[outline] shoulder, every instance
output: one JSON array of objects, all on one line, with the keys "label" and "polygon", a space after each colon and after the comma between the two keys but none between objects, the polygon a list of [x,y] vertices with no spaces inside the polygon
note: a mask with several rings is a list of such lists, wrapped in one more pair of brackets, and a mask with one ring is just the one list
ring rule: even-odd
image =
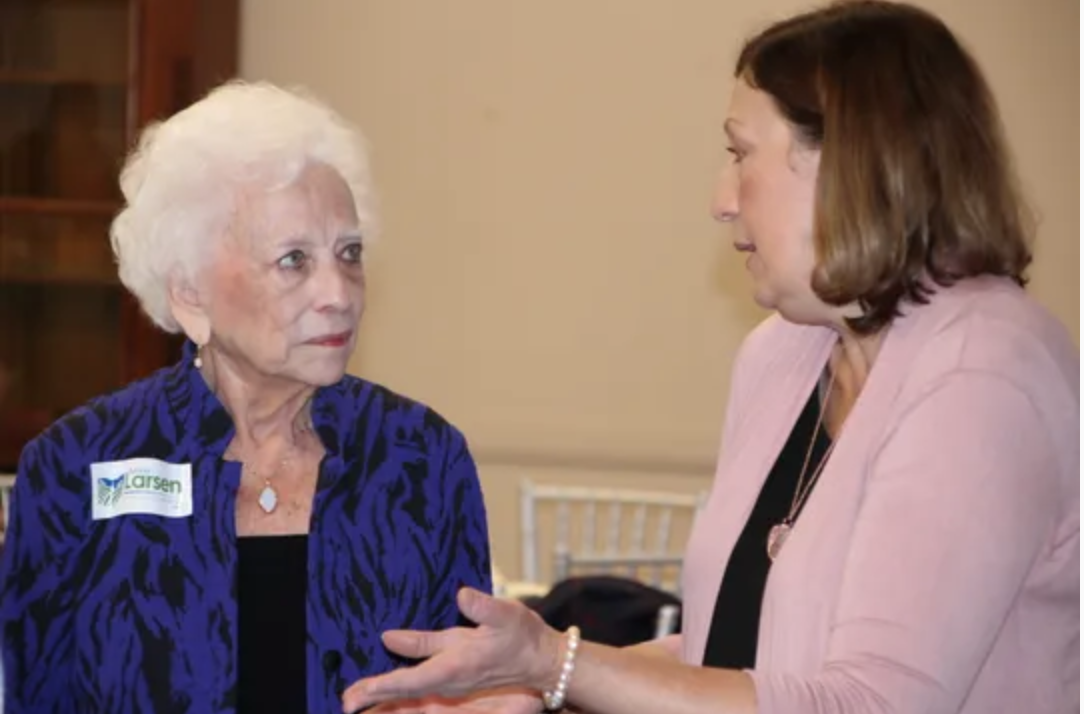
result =
[{"label": "shoulder", "polygon": [[[929,304],[914,309],[912,326],[902,328],[903,344],[896,357],[903,372],[900,392],[895,402],[894,426],[937,418],[957,424],[1011,424],[1017,433],[1032,433],[1038,428],[1044,448],[1051,449],[1074,483],[1079,479],[1079,352],[1069,334],[1056,318],[1021,288],[1006,280],[985,279],[969,280],[934,295]],[[929,438],[953,439],[957,434],[948,429]],[[1008,448],[1008,441],[988,445],[992,451]]]},{"label": "shoulder", "polygon": [[835,333],[827,327],[790,323],[778,314],[773,314],[757,325],[744,339],[736,354],[731,376],[732,400],[744,401],[750,398],[763,396],[763,390],[770,385],[779,383],[778,376],[801,374],[815,374],[821,369],[828,350],[835,339]]},{"label": "shoulder", "polygon": [[341,427],[347,440],[360,439],[366,442],[383,440],[395,448],[410,449],[430,454],[456,449],[464,449],[466,441],[462,432],[439,412],[426,404],[397,392],[383,385],[348,374],[330,390],[330,398],[334,401],[339,415]]},{"label": "shoulder", "polygon": [[170,367],[109,393],[94,398],[65,414],[48,426],[24,448],[24,461],[32,457],[40,460],[50,456],[69,473],[76,473],[89,462],[110,458],[112,450],[124,447],[128,441],[124,435],[151,429],[163,422],[162,410],[168,410],[167,390],[175,375],[176,367]]},{"label": "shoulder", "polygon": [[760,322],[745,338],[739,348],[736,362],[744,368],[751,369],[746,365],[759,365],[761,369],[766,369],[781,361],[785,361],[805,351],[819,349],[834,338],[830,329],[821,326],[805,325],[789,322],[776,312]]},{"label": "shoulder", "polygon": [[[163,408],[166,377],[166,370],[114,392],[95,398],[59,418],[26,445],[20,456],[12,508],[22,513],[35,513],[30,522],[49,522],[55,526],[39,533],[37,537],[50,539],[55,543],[65,540],[74,544],[90,516],[90,464],[122,458],[124,450],[143,434],[154,432],[162,421],[154,412],[156,408]],[[18,536],[25,541],[28,535],[25,530]]]},{"label": "shoulder", "polygon": [[935,379],[955,372],[978,373],[1007,380],[1028,394],[1047,387],[1054,387],[1079,401],[1079,352],[1064,326],[1024,290],[1007,280],[982,278],[965,281],[935,294],[929,304],[918,308],[915,314],[922,327],[908,331],[908,338],[917,342],[913,373]]},{"label": "shoulder", "polygon": [[789,341],[797,326],[788,322],[777,313],[773,313],[755,326],[742,341],[738,353],[739,359],[746,359],[755,358],[764,354],[774,352],[780,345]]},{"label": "shoulder", "polygon": [[[376,383],[349,375],[332,388],[331,398],[337,402],[333,411],[338,419],[336,438],[340,445],[344,477],[361,488],[382,490],[397,499],[409,494],[409,513],[413,519],[425,511],[433,522],[454,515],[478,517],[485,512],[477,467],[462,432],[432,407]],[[313,410],[318,422],[327,423],[315,410],[330,406],[325,394]]]}]

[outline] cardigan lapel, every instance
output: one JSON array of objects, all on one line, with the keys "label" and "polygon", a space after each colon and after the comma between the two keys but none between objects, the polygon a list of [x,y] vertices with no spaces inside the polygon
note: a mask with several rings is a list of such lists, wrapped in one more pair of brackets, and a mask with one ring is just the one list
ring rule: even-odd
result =
[{"label": "cardigan lapel", "polygon": [[[847,545],[861,500],[869,464],[881,442],[903,384],[932,324],[937,324],[936,311],[928,308],[908,311],[890,326],[871,372],[837,439],[832,453],[783,549],[769,572],[762,609],[757,664],[774,670],[802,671],[806,663],[818,657],[825,642],[797,641],[816,632],[828,635],[813,622],[830,623],[846,557]],[[780,417],[776,426],[785,438],[794,419],[784,424]]]},{"label": "cardigan lapel", "polygon": [[[709,500],[690,538],[686,567],[683,617],[688,623],[683,648],[687,661],[698,662],[702,660],[719,586],[731,552],[754,506],[763,485],[790,431],[823,369],[835,340],[835,333],[827,328],[794,325],[774,316],[758,327],[740,356],[733,378],[741,381],[741,399],[735,401],[726,418],[736,420],[727,430],[731,438],[721,446],[715,481]],[[703,573],[714,574],[706,580]]]}]

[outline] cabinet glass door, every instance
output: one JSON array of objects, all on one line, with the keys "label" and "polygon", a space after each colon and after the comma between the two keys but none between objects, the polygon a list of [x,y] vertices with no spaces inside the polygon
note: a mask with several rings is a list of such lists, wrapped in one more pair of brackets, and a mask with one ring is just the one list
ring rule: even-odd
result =
[{"label": "cabinet glass door", "polygon": [[119,386],[122,379],[124,293],[117,280],[108,237],[108,224],[120,206],[117,174],[131,135],[134,63],[131,56],[134,15],[129,0],[0,0],[0,472],[13,468],[22,444],[49,422],[93,396]]}]

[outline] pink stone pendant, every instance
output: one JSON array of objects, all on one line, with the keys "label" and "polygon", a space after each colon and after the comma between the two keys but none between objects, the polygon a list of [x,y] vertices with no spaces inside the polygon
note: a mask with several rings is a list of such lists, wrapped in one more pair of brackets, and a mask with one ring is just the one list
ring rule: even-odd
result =
[{"label": "pink stone pendant", "polygon": [[773,526],[769,533],[767,541],[767,553],[771,561],[775,561],[783,547],[791,531],[791,525],[784,521]]}]

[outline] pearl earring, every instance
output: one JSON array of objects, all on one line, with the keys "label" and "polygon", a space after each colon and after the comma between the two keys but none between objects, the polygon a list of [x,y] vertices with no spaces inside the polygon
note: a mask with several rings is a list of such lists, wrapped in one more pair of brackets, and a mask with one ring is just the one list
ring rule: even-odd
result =
[{"label": "pearl earring", "polygon": [[203,361],[201,355],[202,346],[197,344],[196,349],[196,355],[193,362],[195,369],[202,369],[203,365]]}]

